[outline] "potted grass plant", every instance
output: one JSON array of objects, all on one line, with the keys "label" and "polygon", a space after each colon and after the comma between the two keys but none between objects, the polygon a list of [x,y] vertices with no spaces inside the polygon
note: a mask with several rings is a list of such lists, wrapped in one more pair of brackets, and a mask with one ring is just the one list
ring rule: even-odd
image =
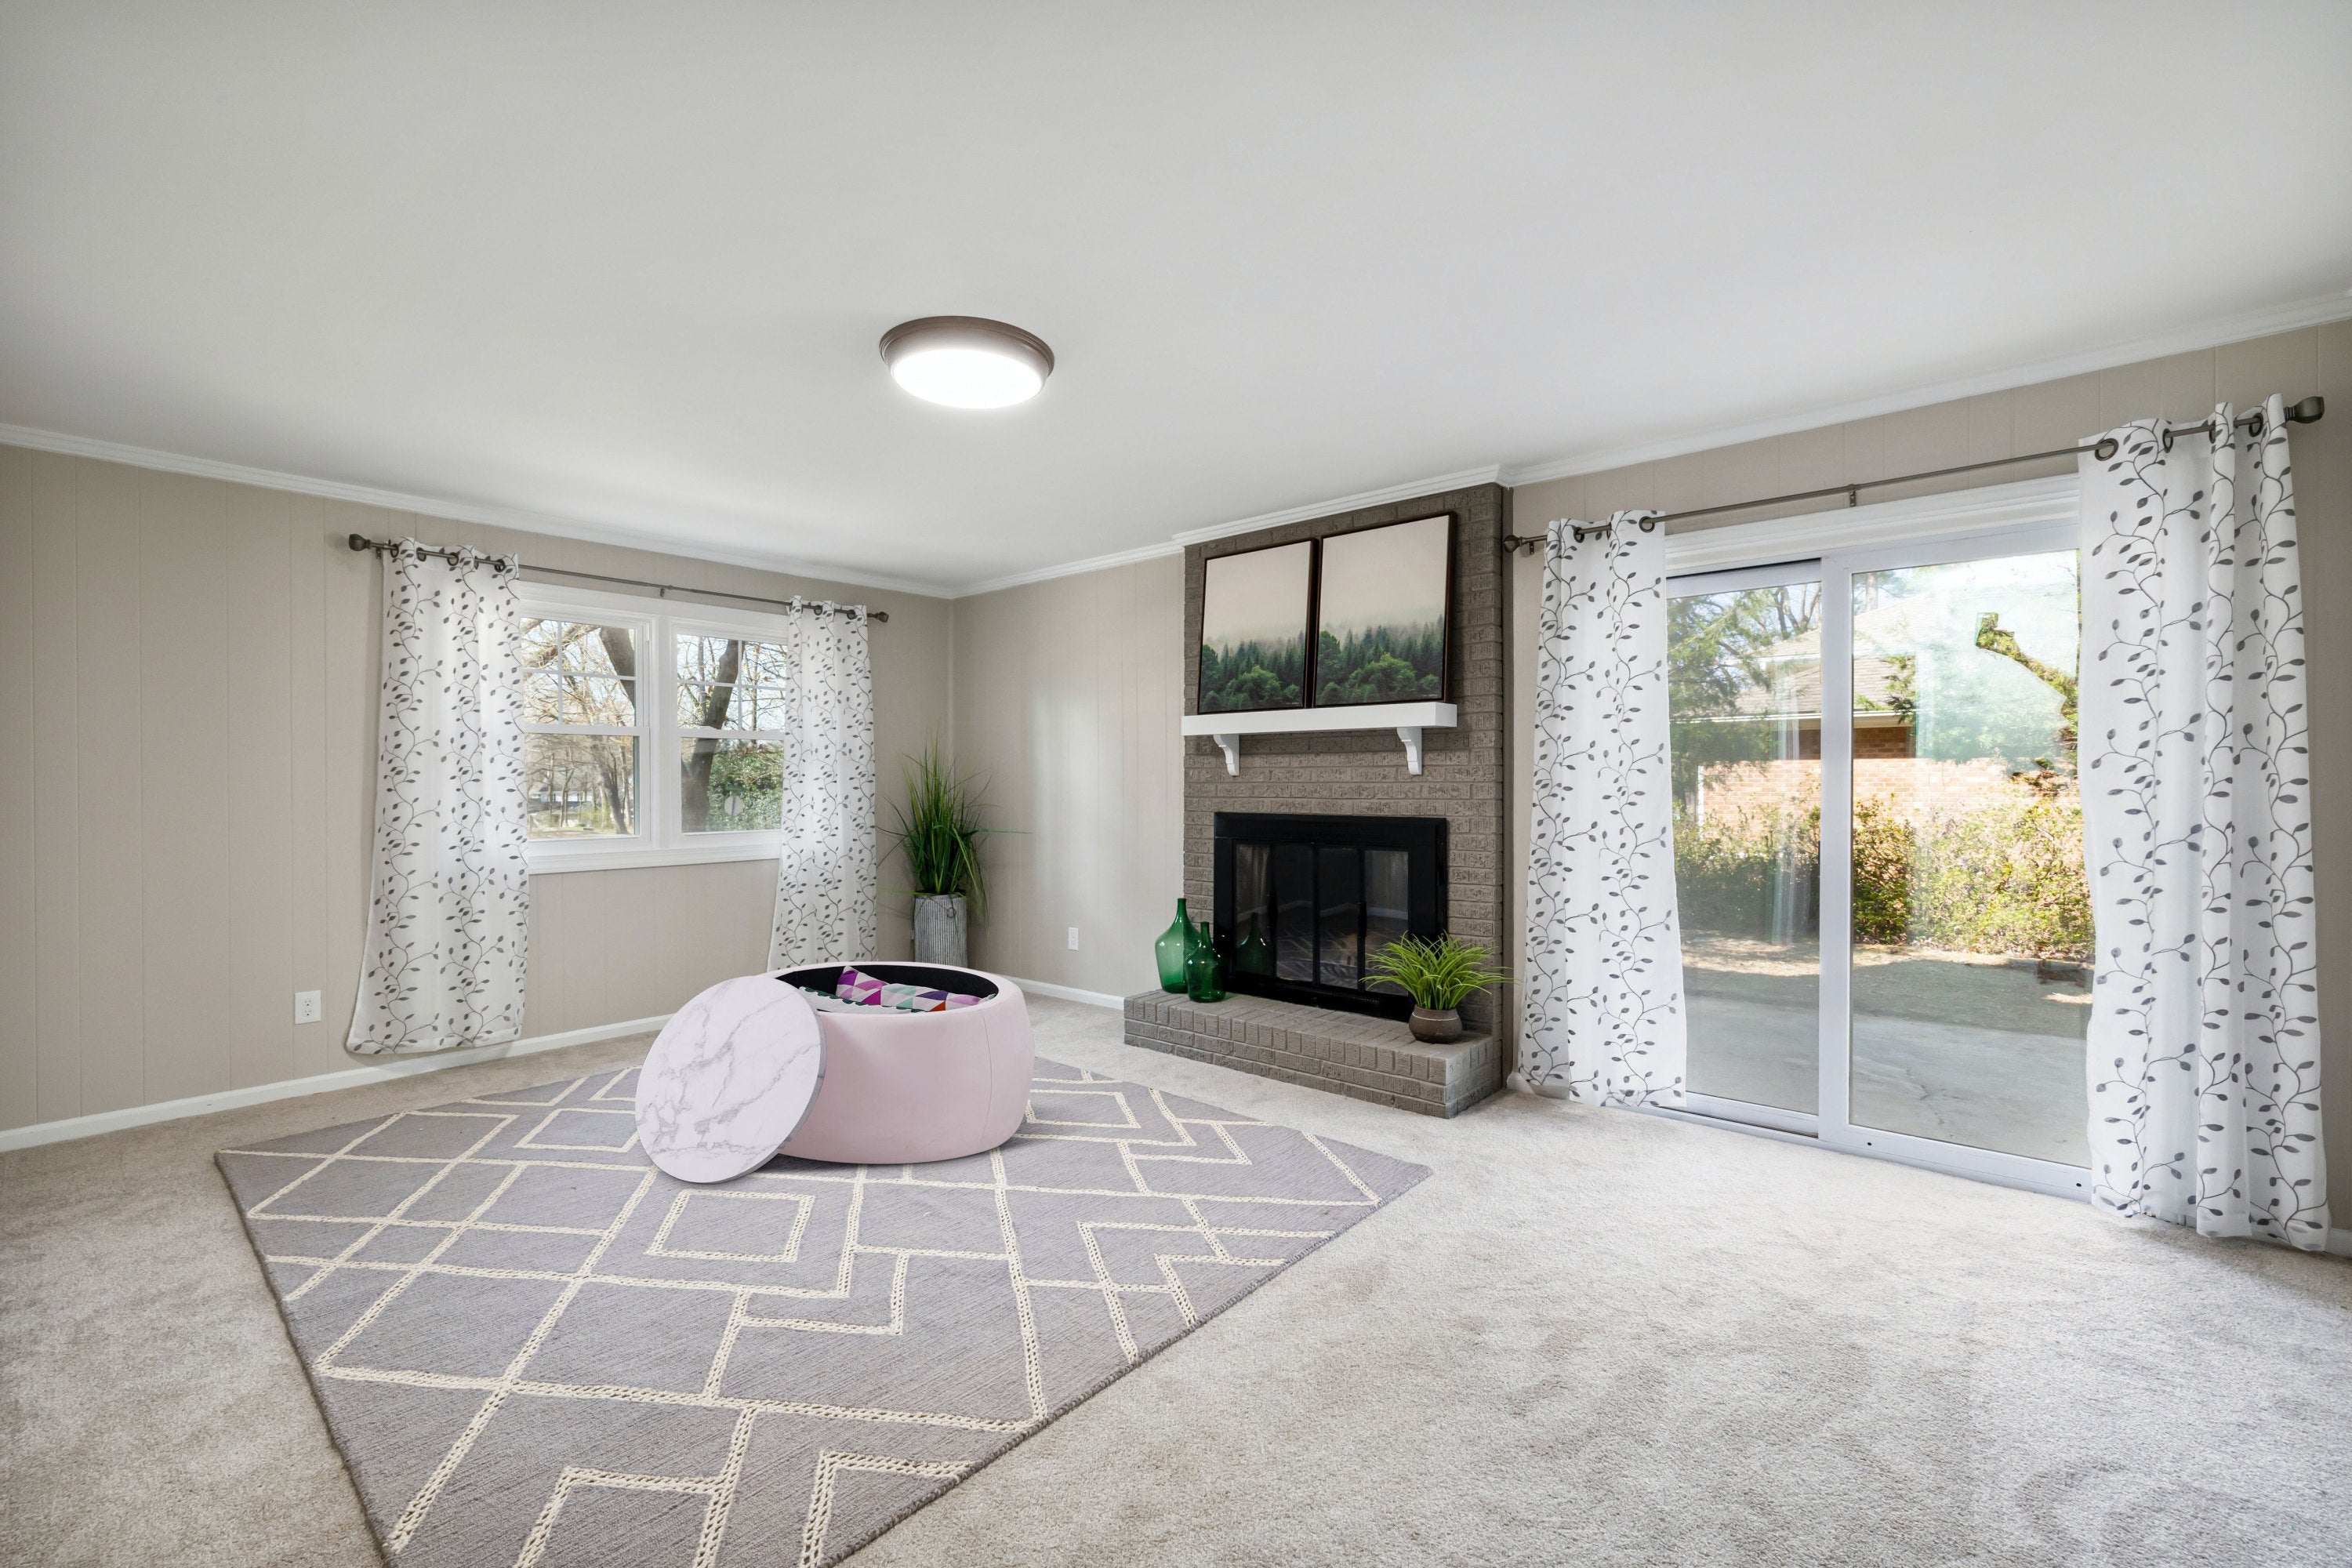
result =
[{"label": "potted grass plant", "polygon": [[963,966],[967,963],[969,919],[975,914],[984,917],[984,878],[979,847],[983,835],[1003,830],[983,826],[982,788],[971,777],[959,774],[935,742],[903,764],[907,800],[903,805],[893,803],[899,826],[889,834],[905,860],[913,882],[915,958],[919,962]]},{"label": "potted grass plant", "polygon": [[1459,1037],[1463,1031],[1458,1005],[1469,995],[1511,979],[1507,973],[1489,968],[1483,948],[1460,942],[1449,933],[1433,940],[1409,935],[1387,944],[1365,963],[1367,977],[1389,981],[1406,992],[1416,1004],[1409,1023],[1413,1037],[1430,1043],[1447,1043]]}]

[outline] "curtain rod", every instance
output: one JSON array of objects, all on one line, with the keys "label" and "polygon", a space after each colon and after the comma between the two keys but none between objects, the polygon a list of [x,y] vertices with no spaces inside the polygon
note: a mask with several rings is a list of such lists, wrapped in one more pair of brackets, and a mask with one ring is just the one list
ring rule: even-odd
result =
[{"label": "curtain rod", "polygon": [[[816,610],[820,605],[804,600],[794,601],[713,590],[520,563],[520,570],[656,590],[662,596],[676,593],[742,601],[790,609]],[[349,548],[354,552],[373,551],[382,555],[396,547],[398,541],[374,540],[355,532],[349,536]],[[468,552],[456,547],[421,547],[422,554],[457,561]],[[867,621],[886,623],[890,619],[887,611],[867,610],[864,613]],[[856,616],[858,608],[835,605],[835,614]]]},{"label": "curtain rod", "polygon": [[[2090,445],[2079,445],[2042,452],[1759,499],[1649,516],[1639,521],[1645,532],[1660,523],[1843,494],[1849,507],[1859,505],[1859,491],[2089,452],[2101,462],[2113,458],[2119,447],[2115,438],[2107,436]],[[2284,416],[2289,424],[2315,424],[2324,417],[2325,399],[2315,395],[2288,406]],[[2195,434],[2213,435],[2210,417],[2198,424],[2166,427],[2164,437],[2168,451],[2175,437]],[[1507,552],[1542,546],[1545,537],[1505,535],[1499,542]],[[2233,422],[2257,431],[2263,416],[2259,409]],[[1586,534],[1609,530],[1611,523],[1586,524],[1574,531],[1580,542]]]}]

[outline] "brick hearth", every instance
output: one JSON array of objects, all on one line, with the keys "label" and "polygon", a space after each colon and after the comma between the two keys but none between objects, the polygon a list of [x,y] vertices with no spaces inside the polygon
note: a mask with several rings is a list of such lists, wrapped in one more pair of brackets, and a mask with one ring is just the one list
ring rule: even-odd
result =
[{"label": "brick hearth", "polygon": [[1215,1004],[1197,1004],[1181,995],[1154,989],[1124,999],[1126,1043],[1426,1114],[1450,1117],[1499,1089],[1504,1076],[1503,1052],[1493,1036],[1475,1032],[1448,1045],[1427,1045],[1413,1039],[1402,1021],[1304,1006],[1272,999],[1235,994]]}]

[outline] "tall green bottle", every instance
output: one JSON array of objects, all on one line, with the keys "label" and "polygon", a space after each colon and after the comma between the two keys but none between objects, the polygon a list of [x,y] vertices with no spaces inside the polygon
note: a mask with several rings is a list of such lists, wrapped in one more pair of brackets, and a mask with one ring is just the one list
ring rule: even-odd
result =
[{"label": "tall green bottle", "polygon": [[1207,924],[1195,929],[1193,943],[1187,959],[1187,993],[1191,1000],[1202,1003],[1213,1003],[1224,1000],[1227,994],[1223,983],[1223,959],[1217,949],[1214,933]]},{"label": "tall green bottle", "polygon": [[1179,898],[1175,921],[1155,942],[1155,954],[1160,983],[1165,992],[1182,994],[1188,990],[1187,958],[1197,939],[1187,914],[1185,900]]}]

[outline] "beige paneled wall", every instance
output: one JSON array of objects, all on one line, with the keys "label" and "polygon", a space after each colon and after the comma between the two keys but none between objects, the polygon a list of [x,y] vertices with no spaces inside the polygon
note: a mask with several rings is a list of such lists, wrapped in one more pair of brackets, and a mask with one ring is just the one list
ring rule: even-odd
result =
[{"label": "beige paneled wall", "polygon": [[[1871,419],[1519,489],[1514,498],[1518,531],[1535,534],[1551,519],[1604,517],[1616,509],[1650,506],[1669,511],[2059,447],[2138,417],[2196,420],[2225,398],[2243,410],[2274,391],[2293,401],[2315,392],[2329,400],[2326,420],[2291,429],[2304,560],[2310,660],[2315,676],[2311,731],[2323,978],[2352,975],[2352,681],[2330,676],[2352,668],[2352,322],[2342,322]],[[2322,991],[2321,1005],[2331,1196],[2340,1226],[2352,1213],[2352,981]],[[1511,694],[1514,734],[1532,733],[1541,564],[1529,554],[1515,563]],[[2071,471],[2074,461],[2065,459],[1870,493],[1871,501]],[[1523,758],[1512,782],[1513,863],[1524,868],[1531,786]],[[1820,510],[1817,502],[1738,514],[1716,526]],[[1513,879],[1510,931],[1524,933],[1524,876]]]},{"label": "beige paneled wall", "polygon": [[[1116,995],[1154,984],[1150,941],[1169,925],[1181,888],[1181,687],[1183,560],[1172,556],[958,600],[955,628],[955,740],[961,765],[988,775],[995,823],[1016,831],[990,843],[990,915],[974,931],[974,961],[999,973]],[[1067,947],[1069,927],[1079,928],[1079,949]]]},{"label": "beige paneled wall", "polygon": [[[355,1063],[341,1047],[353,1005],[368,899],[380,565],[343,544],[352,531],[517,551],[528,562],[767,595],[830,595],[889,611],[873,634],[877,719],[886,799],[898,788],[893,759],[949,722],[952,606],[945,599],[840,585],[0,446],[0,1129],[333,1071]],[[709,982],[764,963],[773,866],[748,863],[569,873],[535,879],[527,1035],[548,1034],[667,1012]],[[905,901],[885,899],[883,952],[909,951]],[[323,991],[324,1021],[292,1025],[293,991]]]},{"label": "beige paneled wall", "polygon": [[[741,861],[697,866],[654,867],[541,877],[533,879],[530,964],[526,1000],[528,1028],[531,1034],[552,1033],[669,1013],[683,1000],[718,981],[765,969],[775,882],[772,861]],[[894,941],[885,937],[885,951],[904,955],[911,946],[903,928]]]}]

